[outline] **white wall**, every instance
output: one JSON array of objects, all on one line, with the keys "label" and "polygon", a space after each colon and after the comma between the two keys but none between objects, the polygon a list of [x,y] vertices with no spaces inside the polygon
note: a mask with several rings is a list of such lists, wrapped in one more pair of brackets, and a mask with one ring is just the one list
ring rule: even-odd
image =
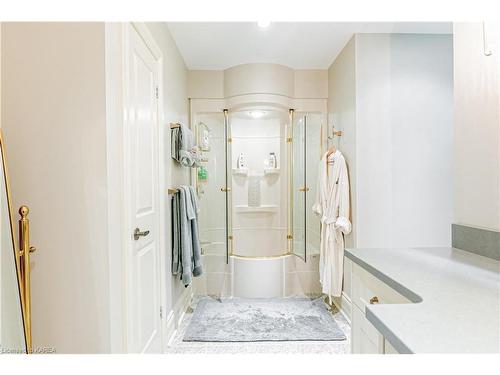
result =
[{"label": "white wall", "polygon": [[[356,198],[357,194],[356,145],[356,80],[355,47],[356,39],[354,36],[347,44],[330,67],[328,71],[328,123],[329,129],[333,126],[337,129],[343,131],[342,137],[338,138],[337,145],[345,157],[348,168],[350,187],[352,231],[345,239],[347,248],[352,248],[356,246],[355,240],[357,231],[357,208]],[[344,292],[347,296],[351,296],[351,272],[350,261],[345,257],[344,270]],[[328,133],[331,134],[331,128]]]},{"label": "white wall", "polygon": [[[338,143],[336,143],[345,157],[349,172],[351,199],[351,218],[353,222],[357,222],[356,213],[356,136],[356,84],[355,45],[356,39],[354,36],[347,44],[330,67],[328,71],[328,118],[329,134],[331,134],[331,128],[333,125],[336,129],[344,131],[342,137],[338,138]],[[353,226],[352,232],[346,238],[346,247],[355,247],[355,241],[354,240],[357,227]]]},{"label": "white wall", "polygon": [[481,23],[454,23],[455,99],[454,169],[454,223],[500,231],[500,63],[500,27],[491,23],[487,23],[487,39],[494,54],[488,56],[484,55],[483,38],[483,28]]},{"label": "white wall", "polygon": [[275,64],[258,63],[256,64],[245,64],[232,67],[225,70],[189,70],[188,75],[188,97],[199,99],[219,99],[248,94],[268,94],[281,95],[285,97],[305,99],[326,99],[328,95],[328,70],[294,70],[286,66]]},{"label": "white wall", "polygon": [[[351,39],[329,69],[329,96],[328,100],[329,126],[333,125],[344,132],[338,143],[340,149],[345,155],[349,170],[353,231],[346,239],[346,247],[386,247],[451,246],[452,200],[452,142],[453,120],[453,56],[451,36],[444,35],[388,34],[358,34]],[[345,262],[344,293],[350,295],[350,261]]]},{"label": "white wall", "polygon": [[[170,187],[190,184],[191,168],[182,167],[170,157],[170,138],[169,123],[177,122],[189,125],[189,105],[187,97],[187,68],[165,23],[159,22],[146,24],[163,54],[163,103],[164,113],[162,124],[168,129],[164,133],[164,156],[167,169],[165,176],[165,186]],[[191,293],[191,287],[186,289],[179,279],[171,275],[171,245],[170,200],[167,199],[168,211],[167,209],[166,228],[167,233],[165,246],[166,252],[166,275],[167,280],[166,317],[176,320],[168,323],[177,325],[187,295]]]},{"label": "white wall", "polygon": [[2,121],[11,180],[13,207],[28,204],[31,210],[31,240],[38,250],[32,257],[33,346],[53,348],[60,353],[109,352],[109,293],[107,279],[108,261],[107,257],[105,92],[104,83],[104,23],[2,23]]},{"label": "white wall", "polygon": [[356,136],[357,220],[356,247],[367,247],[449,246],[451,241],[452,201],[453,65],[451,35],[421,35],[401,34],[377,35],[363,34],[356,36]]},{"label": "white wall", "polygon": [[[33,258],[33,332],[34,346],[53,347],[60,353],[94,353],[119,352],[124,350],[121,271],[121,264],[112,251],[120,248],[123,234],[118,227],[123,214],[120,169],[122,165],[121,128],[121,25],[98,23],[25,23],[21,24],[3,24],[2,66],[5,79],[2,83],[3,124],[11,172],[14,208],[25,202],[32,208],[32,242],[38,249]],[[166,187],[189,183],[189,171],[174,165],[170,157],[170,122],[188,122],[187,69],[165,25],[161,23],[152,23],[147,26],[163,53],[163,98],[164,156],[167,169],[163,171]],[[165,293],[166,317],[170,318],[172,330],[177,326],[181,307],[191,291],[170,275],[170,216],[167,209],[165,245],[167,289]]]}]

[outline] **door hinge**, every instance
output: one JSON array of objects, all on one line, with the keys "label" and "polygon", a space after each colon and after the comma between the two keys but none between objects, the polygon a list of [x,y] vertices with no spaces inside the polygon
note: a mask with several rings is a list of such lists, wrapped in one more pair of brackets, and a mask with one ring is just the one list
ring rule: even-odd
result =
[{"label": "door hinge", "polygon": [[155,94],[157,100],[159,97],[159,92],[158,87],[155,87]]},{"label": "door hinge", "polygon": [[161,305],[160,307],[160,319],[164,318],[163,317],[163,309]]}]

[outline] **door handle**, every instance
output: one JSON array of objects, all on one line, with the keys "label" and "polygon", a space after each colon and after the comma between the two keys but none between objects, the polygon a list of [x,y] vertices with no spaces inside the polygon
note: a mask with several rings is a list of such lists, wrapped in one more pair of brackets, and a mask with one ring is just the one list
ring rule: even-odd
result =
[{"label": "door handle", "polygon": [[309,188],[307,187],[303,187],[299,188],[299,191],[302,192],[308,192],[309,190]]},{"label": "door handle", "polygon": [[139,227],[134,230],[133,236],[134,240],[138,241],[140,237],[144,237],[148,235],[150,232],[149,230],[145,231],[140,231]]}]

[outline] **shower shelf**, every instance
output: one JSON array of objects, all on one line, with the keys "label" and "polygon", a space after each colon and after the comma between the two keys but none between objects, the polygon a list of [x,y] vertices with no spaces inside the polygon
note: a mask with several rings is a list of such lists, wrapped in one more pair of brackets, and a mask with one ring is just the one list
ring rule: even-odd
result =
[{"label": "shower shelf", "polygon": [[235,209],[237,213],[273,213],[277,212],[279,206],[275,205],[263,205],[256,207],[254,207],[246,205],[237,205],[236,204]]},{"label": "shower shelf", "polygon": [[264,170],[264,174],[267,175],[273,175],[278,174],[280,173],[280,169],[278,168],[265,168]]},{"label": "shower shelf", "polygon": [[233,175],[246,176],[252,175],[254,176],[275,175],[279,174],[281,169],[277,168],[264,168],[264,172],[256,173],[258,172],[250,172],[248,168],[233,168],[232,171]]},{"label": "shower shelf", "polygon": [[248,168],[233,168],[232,171],[234,175],[236,175],[247,176],[249,172]]}]

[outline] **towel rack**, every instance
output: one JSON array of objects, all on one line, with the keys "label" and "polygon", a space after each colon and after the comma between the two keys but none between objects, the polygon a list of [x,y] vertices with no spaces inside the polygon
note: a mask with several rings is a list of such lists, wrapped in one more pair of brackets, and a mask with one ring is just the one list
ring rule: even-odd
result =
[{"label": "towel rack", "polygon": [[170,123],[170,127],[171,131],[173,129],[179,128],[181,125],[178,123]]},{"label": "towel rack", "polygon": [[176,193],[179,192],[179,189],[175,188],[169,188],[168,190],[168,194],[171,195]]}]

